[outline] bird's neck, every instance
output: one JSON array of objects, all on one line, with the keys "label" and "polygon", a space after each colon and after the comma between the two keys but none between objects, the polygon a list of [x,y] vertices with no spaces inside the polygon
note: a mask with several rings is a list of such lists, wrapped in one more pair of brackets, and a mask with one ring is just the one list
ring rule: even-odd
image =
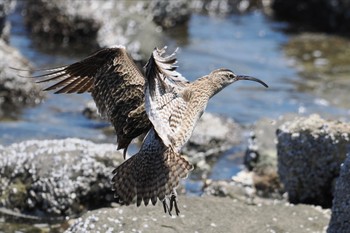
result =
[{"label": "bird's neck", "polygon": [[228,85],[230,84],[223,83],[216,77],[211,75],[207,75],[195,81],[199,83],[196,85],[200,86],[201,89],[207,93],[209,99],[215,95]]}]

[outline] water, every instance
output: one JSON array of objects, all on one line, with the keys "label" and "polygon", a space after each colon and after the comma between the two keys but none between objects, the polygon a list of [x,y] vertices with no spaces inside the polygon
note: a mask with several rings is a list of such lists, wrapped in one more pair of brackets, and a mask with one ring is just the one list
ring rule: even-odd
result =
[{"label": "water", "polygon": [[[214,69],[224,67],[228,68],[239,74],[246,74],[260,78],[270,86],[268,89],[254,82],[238,82],[228,87],[218,94],[209,102],[207,111],[216,113],[230,117],[242,124],[250,124],[264,117],[275,118],[286,113],[319,113],[323,116],[344,117],[349,115],[347,110],[329,105],[325,105],[323,101],[310,94],[298,91],[293,83],[300,82],[301,78],[296,70],[290,66],[290,60],[286,58],[281,48],[290,37],[282,32],[286,25],[271,21],[259,12],[254,12],[243,16],[213,17],[194,14],[189,22],[187,36],[170,32],[173,41],[180,49],[178,56],[179,71],[190,80],[194,80],[199,77],[208,73]],[[98,142],[115,142],[115,137],[108,137],[100,130],[107,124],[87,119],[81,113],[85,103],[90,99],[90,95],[55,95],[48,92],[48,98],[41,104],[33,108],[25,109],[17,121],[0,122],[0,144],[8,144],[34,138],[39,139],[77,137],[92,140]],[[64,64],[68,64],[81,58],[80,56],[56,54],[39,51],[33,44],[22,23],[21,15],[17,12],[9,17],[12,23],[11,45],[18,48],[36,67],[51,67]]]}]

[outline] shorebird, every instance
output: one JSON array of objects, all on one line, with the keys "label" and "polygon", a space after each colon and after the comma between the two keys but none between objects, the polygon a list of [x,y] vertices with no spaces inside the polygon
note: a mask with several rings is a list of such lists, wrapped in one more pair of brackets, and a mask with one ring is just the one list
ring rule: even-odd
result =
[{"label": "shorebird", "polygon": [[164,210],[170,214],[174,208],[177,215],[179,212],[176,199],[176,191],[180,178],[186,178],[193,167],[180,153],[181,148],[188,141],[197,122],[203,113],[210,98],[230,84],[240,80],[248,80],[257,82],[268,88],[263,81],[249,76],[237,75],[229,69],[217,69],[193,82],[189,81],[176,71],[176,51],[168,56],[164,56],[165,49],[155,49],[145,67],[144,74],[140,71],[123,46],[101,49],[85,59],[67,66],[45,70],[43,74],[34,77],[39,78],[37,82],[42,83],[53,81],[57,82],[43,90],[48,91],[55,89],[55,93],[76,93],[91,92],[93,98],[101,115],[106,117],[114,126],[117,136],[118,149],[124,149],[124,158],[129,144],[136,137],[142,134],[147,133],[139,151],[113,170],[112,187],[118,202],[127,205],[135,202],[139,207],[143,201],[146,206],[151,202],[154,206],[158,199],[163,202]]}]

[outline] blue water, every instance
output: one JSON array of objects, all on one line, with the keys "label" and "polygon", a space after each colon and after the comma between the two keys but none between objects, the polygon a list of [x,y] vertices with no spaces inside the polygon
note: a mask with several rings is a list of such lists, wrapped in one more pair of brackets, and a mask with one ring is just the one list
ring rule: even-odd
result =
[{"label": "blue water", "polygon": [[[310,94],[299,92],[293,84],[301,79],[296,70],[290,66],[290,60],[284,56],[281,46],[288,41],[289,36],[283,33],[284,24],[271,21],[259,12],[255,12],[242,16],[215,17],[194,14],[191,18],[188,27],[188,37],[184,39],[184,34],[172,35],[171,42],[180,48],[178,55],[179,64],[179,71],[191,81],[210,72],[215,69],[223,67],[228,68],[239,74],[247,74],[261,79],[271,86],[267,89],[255,82],[238,82],[228,87],[218,94],[209,102],[207,111],[230,117],[242,124],[251,124],[264,117],[275,118],[286,113],[301,113],[305,114],[318,113],[323,116],[342,117],[348,117],[350,113],[346,110],[323,104]],[[106,136],[101,130],[106,124],[85,118],[81,113],[86,102],[91,97],[87,94],[79,95],[55,95],[48,92],[47,99],[41,104],[32,108],[25,109],[17,121],[0,122],[0,144],[8,144],[29,139],[39,139],[77,137],[100,142],[115,142],[116,138],[112,136]],[[12,23],[11,38],[10,42],[12,46],[16,47],[37,67],[53,67],[59,65],[68,64],[81,58],[79,55],[73,56],[50,52],[46,53],[38,50],[33,44],[24,26],[20,14],[16,13],[9,16]],[[211,177],[216,179],[228,178],[239,170],[234,160],[223,160],[215,165]],[[222,172],[223,167],[232,167],[226,172]]]}]

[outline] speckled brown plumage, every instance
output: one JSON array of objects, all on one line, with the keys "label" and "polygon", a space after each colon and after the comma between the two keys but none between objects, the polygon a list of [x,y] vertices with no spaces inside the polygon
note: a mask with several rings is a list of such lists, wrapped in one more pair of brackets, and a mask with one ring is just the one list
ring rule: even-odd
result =
[{"label": "speckled brown plumage", "polygon": [[152,127],[146,114],[144,104],[144,90],[145,78],[136,65],[127,53],[123,46],[111,48],[103,49],[80,61],[70,65],[54,69],[46,70],[46,73],[36,77],[40,78],[39,83],[54,81],[56,83],[46,88],[45,91],[55,90],[55,93],[76,93],[91,92],[92,96],[101,115],[105,117],[111,122],[115,129],[117,136],[118,149],[124,149],[124,157],[128,146],[135,137],[147,132]]},{"label": "speckled brown plumage", "polygon": [[[167,206],[166,202],[176,197],[176,192],[175,190],[178,185],[181,178],[186,178],[188,174],[194,167],[177,152],[172,149],[174,148],[165,146],[161,140],[152,128],[148,134],[139,152],[127,160],[113,171],[112,185],[115,191],[117,200],[122,204],[128,204],[136,202],[138,207],[143,201],[146,206],[150,200],[153,205],[155,205],[158,199],[164,202],[165,210],[171,213],[171,207]],[[176,213],[178,214],[178,210],[176,207]],[[176,199],[174,199],[175,205],[176,203]]]},{"label": "speckled brown plumage", "polygon": [[191,83],[185,82],[181,75],[177,73],[172,65],[164,66],[168,63],[158,58],[163,54],[163,50],[155,50],[146,67],[146,84],[145,93],[146,111],[151,122],[155,130],[166,146],[173,147],[175,151],[179,151],[190,137],[197,122],[204,111],[210,98],[227,86],[239,80],[248,80],[258,82],[266,87],[268,86],[260,80],[252,77],[234,74],[232,71],[224,68],[215,70],[208,75],[202,77]]}]

